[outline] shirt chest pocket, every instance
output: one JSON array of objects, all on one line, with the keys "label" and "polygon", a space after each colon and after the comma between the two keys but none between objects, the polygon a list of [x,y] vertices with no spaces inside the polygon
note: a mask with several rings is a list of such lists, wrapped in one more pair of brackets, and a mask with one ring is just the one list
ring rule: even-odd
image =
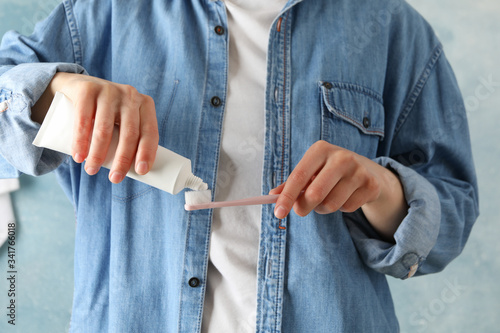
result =
[{"label": "shirt chest pocket", "polygon": [[381,97],[371,90],[352,84],[340,83],[320,82],[321,118],[321,139],[370,158],[375,158],[379,141],[383,139],[384,135],[384,109]]}]

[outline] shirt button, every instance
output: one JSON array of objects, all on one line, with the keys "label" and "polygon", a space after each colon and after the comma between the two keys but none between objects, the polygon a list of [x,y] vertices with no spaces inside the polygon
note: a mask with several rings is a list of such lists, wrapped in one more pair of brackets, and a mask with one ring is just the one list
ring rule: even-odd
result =
[{"label": "shirt button", "polygon": [[225,31],[224,27],[220,26],[216,26],[214,30],[217,35],[222,35],[226,32]]},{"label": "shirt button", "polygon": [[332,83],[328,82],[324,82],[323,85],[326,89],[331,89],[333,87]]},{"label": "shirt button", "polygon": [[194,277],[192,278],[188,281],[189,286],[193,288],[195,288],[199,286],[200,284],[200,280],[198,278]]},{"label": "shirt button", "polygon": [[211,98],[211,102],[212,106],[217,107],[221,106],[222,102],[220,98],[216,96],[215,96]]},{"label": "shirt button", "polygon": [[363,125],[365,128],[369,128],[370,126],[370,119],[368,117],[364,117],[363,120]]}]

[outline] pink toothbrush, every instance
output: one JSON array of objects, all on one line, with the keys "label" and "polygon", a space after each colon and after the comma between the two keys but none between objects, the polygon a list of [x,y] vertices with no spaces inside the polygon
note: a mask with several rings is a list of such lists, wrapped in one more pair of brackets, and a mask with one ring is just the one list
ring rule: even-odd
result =
[{"label": "pink toothbrush", "polygon": [[186,211],[205,209],[217,208],[235,206],[254,205],[269,204],[276,203],[276,202],[280,194],[270,195],[266,195],[242,199],[236,200],[225,201],[211,202],[211,190],[206,190],[204,191],[185,191],[185,202],[186,202],[184,207]]}]

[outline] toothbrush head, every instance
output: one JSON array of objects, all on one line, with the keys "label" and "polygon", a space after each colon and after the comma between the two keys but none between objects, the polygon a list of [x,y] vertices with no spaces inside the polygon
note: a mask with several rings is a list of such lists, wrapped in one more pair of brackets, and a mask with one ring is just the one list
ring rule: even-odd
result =
[{"label": "toothbrush head", "polygon": [[185,210],[192,210],[195,208],[192,206],[201,204],[210,203],[212,199],[211,189],[207,189],[209,190],[191,191],[186,191],[185,194],[185,207],[184,205]]}]

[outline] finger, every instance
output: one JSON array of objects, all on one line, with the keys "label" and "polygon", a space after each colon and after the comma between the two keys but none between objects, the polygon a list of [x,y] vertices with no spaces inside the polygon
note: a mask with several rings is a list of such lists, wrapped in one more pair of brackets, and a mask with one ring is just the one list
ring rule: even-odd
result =
[{"label": "finger", "polygon": [[363,188],[358,188],[355,192],[351,194],[351,195],[339,209],[341,211],[347,213],[351,213],[355,211],[368,201],[367,196],[368,192],[367,189]]},{"label": "finger", "polygon": [[[73,127],[72,155],[75,162],[82,163],[88,155],[92,132],[93,122],[95,111],[95,103],[87,103],[77,102],[75,106],[75,115]],[[94,100],[92,97],[84,100],[90,101]]]},{"label": "finger", "polygon": [[[268,195],[280,194],[282,191],[284,187],[286,182],[284,182],[277,187],[269,191]],[[314,180],[315,176],[314,174],[311,178],[311,181]],[[304,191],[301,191],[301,193],[302,195]]]},{"label": "finger", "polygon": [[365,204],[375,200],[378,196],[380,192],[380,187],[378,182],[371,180],[373,181],[367,181],[353,193],[343,205],[340,209],[343,212],[353,212],[355,211]]},{"label": "finger", "polygon": [[143,102],[140,108],[140,135],[136,158],[136,162],[135,169],[138,174],[143,175],[149,172],[155,160],[156,154],[158,148],[159,138],[158,128],[156,114],[154,102],[152,98],[148,96],[144,96]]},{"label": "finger", "polygon": [[299,197],[293,206],[294,211],[300,216],[305,216],[322,203],[336,185],[340,180],[345,171],[341,166],[339,167],[334,163],[327,163],[314,178],[306,188],[303,195]]},{"label": "finger", "polygon": [[321,149],[318,149],[313,145],[304,155],[292,172],[285,183],[285,185],[277,201],[274,213],[277,218],[281,219],[287,216],[301,192],[308,184],[316,173],[323,165],[325,161],[325,155]]},{"label": "finger", "polygon": [[138,105],[132,102],[128,102],[121,105],[119,131],[119,138],[117,147],[110,172],[109,178],[112,183],[117,183],[121,182],[130,169],[131,166],[134,161],[138,146],[140,131],[140,117],[137,109]]},{"label": "finger", "polygon": [[86,161],[85,170],[89,175],[93,175],[97,173],[102,165],[105,161],[111,140],[115,124],[115,112],[117,108],[116,102],[109,102],[117,99],[108,99],[100,98],[97,102],[97,106],[89,153]]},{"label": "finger", "polygon": [[355,184],[347,178],[342,178],[330,192],[321,203],[314,207],[314,211],[320,214],[327,214],[335,212],[339,210],[348,200],[352,194],[356,192],[358,188],[357,184]]}]

